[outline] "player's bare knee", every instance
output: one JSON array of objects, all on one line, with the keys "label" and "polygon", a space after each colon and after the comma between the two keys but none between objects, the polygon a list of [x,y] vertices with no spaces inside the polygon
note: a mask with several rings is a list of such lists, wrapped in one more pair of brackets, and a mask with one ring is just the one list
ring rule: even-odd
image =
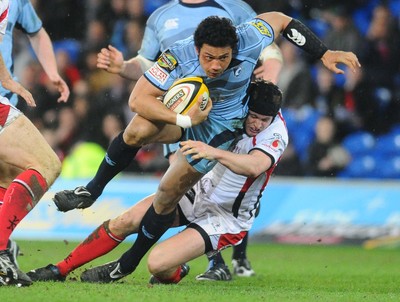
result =
[{"label": "player's bare knee", "polygon": [[51,186],[60,174],[62,165],[60,160],[55,153],[53,154],[49,154],[45,163],[43,163],[41,167],[36,168],[42,175],[46,180],[49,187],[50,186]]},{"label": "player's bare knee", "polygon": [[154,248],[149,255],[147,264],[149,272],[154,275],[158,275],[163,272],[167,270],[168,268],[166,265],[163,255],[163,253],[156,248]]},{"label": "player's bare knee", "polygon": [[134,146],[139,147],[145,144],[146,142],[145,130],[141,130],[142,128],[139,124],[139,126],[134,128],[135,129],[129,129],[129,131],[125,131],[123,135],[123,139],[126,144],[133,147]]}]

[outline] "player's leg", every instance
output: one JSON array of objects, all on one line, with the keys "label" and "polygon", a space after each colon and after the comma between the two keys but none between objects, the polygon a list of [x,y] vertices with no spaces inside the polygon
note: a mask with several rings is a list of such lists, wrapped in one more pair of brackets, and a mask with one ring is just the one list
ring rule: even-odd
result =
[{"label": "player's leg", "polygon": [[[60,173],[61,164],[57,156],[40,133],[28,119],[24,115],[19,115],[16,119],[6,126],[0,134],[0,158],[6,163],[22,170],[15,178],[8,187],[4,195],[3,205],[0,210],[0,263],[2,268],[1,272],[12,271],[11,279],[22,285],[30,285],[32,281],[13,264],[11,267],[9,261],[12,258],[7,247],[8,241],[13,231],[22,220],[37,203],[41,198]],[[16,110],[12,108],[11,111]]]},{"label": "player's leg", "polygon": [[250,261],[248,260],[246,251],[247,249],[249,232],[247,234],[243,239],[243,240],[239,245],[235,246],[234,246],[232,258],[232,262],[234,274],[240,277],[250,277],[255,275],[255,273],[251,266]]},{"label": "player's leg", "polygon": [[108,147],[107,152],[96,173],[95,177],[85,186],[78,187],[73,190],[66,190],[55,193],[54,201],[59,210],[65,212],[77,208],[86,208],[92,205],[102,193],[106,185],[119,173],[129,166],[139,150],[145,144],[153,142],[176,141],[181,135],[181,131],[179,127],[171,125],[162,125],[153,123],[137,115],[131,121],[124,131],[119,134],[111,143]]},{"label": "player's leg", "polygon": [[121,271],[126,272],[133,271],[139,263],[142,258],[147,252],[172,225],[175,219],[176,206],[180,199],[203,175],[198,172],[187,162],[185,157],[178,151],[177,156],[161,180],[152,205],[144,216],[139,229],[137,238],[134,244],[119,260],[121,264]]},{"label": "player's leg", "polygon": [[[136,233],[141,220],[144,214],[150,206],[153,199],[153,194],[142,200],[117,217],[106,221],[95,230],[83,241],[64,259],[56,264],[50,264],[44,267],[31,270],[28,274],[33,281],[64,281],[67,275],[74,270],[79,267],[109,252],[119,245],[127,236]],[[97,277],[86,276],[89,280],[85,280],[91,282],[97,282]]]},{"label": "player's leg", "polygon": [[199,231],[193,228],[186,228],[185,230],[170,238],[156,245],[150,253],[148,259],[148,269],[153,276],[150,280],[150,284],[161,283],[166,284],[177,283],[188,274],[189,268],[185,263],[202,255],[205,253],[206,245],[203,237]]},{"label": "player's leg", "polygon": [[[6,190],[9,185],[16,176],[22,172],[22,170],[14,166],[7,164],[0,159],[0,174],[2,178],[0,180],[0,208],[1,208]],[[15,241],[10,238],[8,241],[7,245],[7,249],[8,249],[13,259],[14,264],[19,268],[17,258],[21,253],[20,248],[16,241]]]},{"label": "player's leg", "polygon": [[[240,277],[250,277],[255,275],[255,271],[252,269],[251,264],[247,257],[247,249],[248,243],[249,233],[247,233],[243,240],[239,245],[235,246],[234,247],[232,257],[232,267],[233,265],[234,274]],[[258,206],[256,210],[255,217],[257,218],[260,212],[261,204],[258,204]]]}]

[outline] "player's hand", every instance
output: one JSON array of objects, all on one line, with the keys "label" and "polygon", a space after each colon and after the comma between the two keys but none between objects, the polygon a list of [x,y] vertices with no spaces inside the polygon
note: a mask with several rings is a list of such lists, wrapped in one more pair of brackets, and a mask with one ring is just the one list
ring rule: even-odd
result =
[{"label": "player's hand", "polygon": [[124,60],[122,52],[121,52],[113,46],[109,45],[108,48],[104,48],[98,53],[97,58],[97,67],[111,73],[118,74],[120,74],[123,70]]},{"label": "player's hand", "polygon": [[67,102],[68,99],[70,95],[70,90],[68,86],[64,80],[60,77],[56,78],[57,79],[52,80],[53,85],[55,86],[60,94],[60,96],[57,101],[60,103],[61,102]]},{"label": "player's hand", "polygon": [[337,67],[337,63],[342,63],[349,67],[355,73],[357,69],[361,67],[361,65],[357,57],[354,53],[350,52],[341,51],[337,51],[327,50],[321,59],[325,67],[332,71],[333,72],[339,74],[344,74],[344,70],[341,69]]},{"label": "player's hand", "polygon": [[17,94],[23,98],[30,107],[36,107],[36,104],[34,99],[31,93],[27,90],[19,83],[18,83],[11,78],[6,80],[2,81],[2,86],[6,89],[11,91],[12,92]]},{"label": "player's hand", "polygon": [[283,65],[282,62],[277,59],[268,59],[262,63],[260,67],[256,68],[253,73],[256,79],[261,79],[272,82],[272,83],[277,84],[279,74],[281,70]]},{"label": "player's hand", "polygon": [[181,151],[183,155],[192,155],[191,159],[201,159],[203,158],[209,160],[213,160],[215,159],[214,154],[215,148],[212,147],[200,141],[186,140],[188,141],[184,141],[180,142],[180,147],[181,145],[180,151]]},{"label": "player's hand", "polygon": [[201,94],[198,98],[197,104],[192,107],[187,113],[190,117],[191,118],[192,126],[198,125],[199,124],[205,120],[206,120],[208,115],[212,108],[212,101],[210,97],[209,99],[206,108],[203,110],[200,109],[203,99],[203,97]]}]

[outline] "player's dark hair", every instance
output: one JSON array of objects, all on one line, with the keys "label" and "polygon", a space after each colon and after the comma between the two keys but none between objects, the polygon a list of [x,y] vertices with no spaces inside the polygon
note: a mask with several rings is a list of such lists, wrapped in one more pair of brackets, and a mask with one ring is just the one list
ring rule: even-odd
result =
[{"label": "player's dark hair", "polygon": [[195,46],[200,50],[204,43],[214,47],[225,47],[230,46],[234,51],[237,47],[238,39],[236,32],[236,29],[233,25],[232,20],[222,17],[214,16],[210,16],[203,20],[198,26],[194,34],[194,38]]},{"label": "player's dark hair", "polygon": [[250,83],[247,93],[249,97],[248,106],[249,110],[262,115],[271,116],[275,117],[279,111],[281,107],[282,103],[282,93],[280,89],[274,84],[270,82],[262,80],[256,80]]}]

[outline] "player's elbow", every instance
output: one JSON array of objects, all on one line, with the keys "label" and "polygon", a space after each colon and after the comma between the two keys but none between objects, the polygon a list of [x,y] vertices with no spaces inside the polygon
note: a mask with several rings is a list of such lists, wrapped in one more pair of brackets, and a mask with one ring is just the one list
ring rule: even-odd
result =
[{"label": "player's elbow", "polygon": [[128,104],[131,111],[134,112],[138,112],[138,111],[140,107],[138,105],[138,98],[135,94],[131,94],[131,96],[130,96]]},{"label": "player's elbow", "polygon": [[245,176],[252,178],[255,178],[259,176],[263,171],[260,171],[260,169],[256,167],[249,167],[251,168],[246,171],[247,172]]},{"label": "player's elbow", "polygon": [[271,165],[271,163],[266,164],[268,165],[263,164],[259,164],[249,165],[247,170],[247,174],[245,176],[252,178],[255,178],[269,169]]}]

